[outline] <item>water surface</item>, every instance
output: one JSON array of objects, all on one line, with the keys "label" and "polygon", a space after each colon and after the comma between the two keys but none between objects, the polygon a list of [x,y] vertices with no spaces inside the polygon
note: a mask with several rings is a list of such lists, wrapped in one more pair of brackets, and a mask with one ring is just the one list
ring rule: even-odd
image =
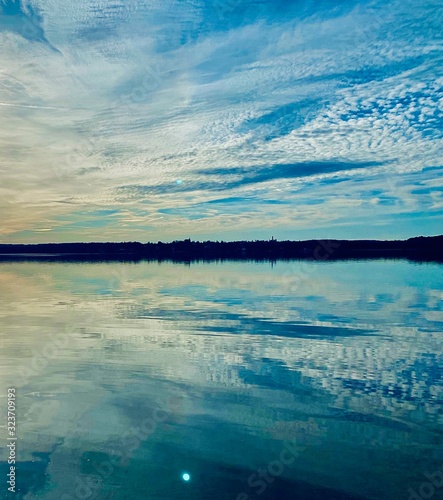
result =
[{"label": "water surface", "polygon": [[[443,468],[442,265],[399,261],[364,261],[356,262],[232,262],[183,265],[170,263],[0,263],[1,430],[5,436],[7,387],[17,387],[18,443],[17,482],[21,498],[31,499],[257,499],[405,499],[429,481],[425,476]],[[1,457],[1,489],[6,492],[7,453],[3,445]],[[434,488],[437,499],[443,490]]]}]

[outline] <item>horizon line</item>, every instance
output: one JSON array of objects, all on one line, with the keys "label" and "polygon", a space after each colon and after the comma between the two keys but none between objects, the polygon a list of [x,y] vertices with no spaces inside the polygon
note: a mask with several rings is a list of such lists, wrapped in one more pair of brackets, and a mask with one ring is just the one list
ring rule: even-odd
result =
[{"label": "horizon line", "polygon": [[1,246],[10,245],[47,245],[70,244],[127,244],[131,243],[148,244],[170,244],[178,242],[207,243],[232,243],[245,242],[249,243],[262,242],[268,242],[272,241],[279,242],[300,242],[298,243],[317,241],[362,241],[385,242],[404,242],[418,238],[430,238],[443,237],[443,234],[435,234],[437,235],[425,236],[421,235],[400,239],[374,239],[370,238],[364,239],[359,238],[355,239],[341,238],[315,238],[299,240],[289,240],[276,239],[272,237],[268,239],[242,240],[214,240],[210,239],[206,240],[192,240],[191,238],[179,239],[168,241],[149,241],[143,242],[134,240],[120,241],[80,241],[58,242],[23,243],[4,243],[0,242]]}]

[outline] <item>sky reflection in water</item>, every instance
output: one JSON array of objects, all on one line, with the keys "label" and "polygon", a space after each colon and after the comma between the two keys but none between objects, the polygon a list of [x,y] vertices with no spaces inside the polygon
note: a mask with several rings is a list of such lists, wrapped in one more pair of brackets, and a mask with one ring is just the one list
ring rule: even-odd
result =
[{"label": "sky reflection in water", "polygon": [[[169,263],[103,264],[10,263],[0,265],[1,398],[4,402],[8,385],[17,387],[18,438],[18,484],[25,499],[116,498],[187,499],[355,498],[408,499],[408,488],[418,489],[427,480],[423,473],[442,469],[442,267],[436,264],[417,264],[401,261],[320,263],[306,262],[194,264],[187,266]],[[1,456],[2,480],[6,484],[7,453],[3,447]]]}]

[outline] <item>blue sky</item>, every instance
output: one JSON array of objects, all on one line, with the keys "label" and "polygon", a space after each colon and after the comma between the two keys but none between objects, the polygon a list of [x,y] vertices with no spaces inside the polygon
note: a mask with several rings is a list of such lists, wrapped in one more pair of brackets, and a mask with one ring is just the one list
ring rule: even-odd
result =
[{"label": "blue sky", "polygon": [[0,242],[82,241],[203,239],[310,238],[399,238],[442,233],[443,216],[442,146],[443,124],[443,4],[438,0],[338,1],[143,0],[0,0],[0,212],[2,216]]}]

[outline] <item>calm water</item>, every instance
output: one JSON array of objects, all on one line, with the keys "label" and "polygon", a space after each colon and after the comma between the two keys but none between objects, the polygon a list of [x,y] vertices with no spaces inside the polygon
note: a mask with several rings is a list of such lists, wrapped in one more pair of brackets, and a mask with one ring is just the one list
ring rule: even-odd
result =
[{"label": "calm water", "polygon": [[220,263],[183,265],[168,263],[118,264],[8,263],[0,264],[1,478],[2,498],[8,498],[6,432],[7,387],[17,387],[18,444],[17,482],[20,498],[65,499],[349,499],[409,499],[412,490],[443,499],[443,489],[432,485],[425,476],[443,469],[443,433],[442,328],[443,266],[395,261],[322,263]]}]

